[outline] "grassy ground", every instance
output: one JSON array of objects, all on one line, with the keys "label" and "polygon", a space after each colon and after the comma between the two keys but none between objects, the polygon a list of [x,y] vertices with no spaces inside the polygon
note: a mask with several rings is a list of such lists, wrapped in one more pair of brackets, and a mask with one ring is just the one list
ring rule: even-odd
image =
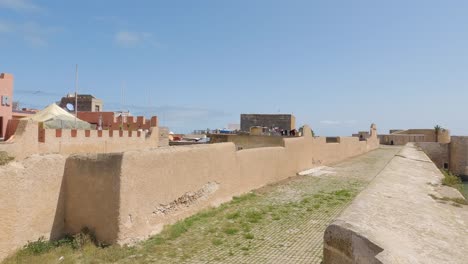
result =
[{"label": "grassy ground", "polygon": [[291,220],[296,221],[310,213],[327,214],[335,207],[349,202],[357,193],[357,189],[352,188],[325,192],[321,191],[315,194],[305,195],[300,200],[293,202],[263,205],[262,199],[264,194],[252,193],[239,197],[235,197],[232,201],[219,207],[203,211],[193,216],[166,227],[163,232],[134,247],[121,247],[117,246],[99,247],[93,242],[92,235],[86,232],[74,237],[69,237],[57,242],[50,242],[42,240],[31,242],[14,256],[6,260],[5,263],[56,263],[63,256],[61,263],[95,263],[123,261],[127,258],[131,262],[163,261],[172,262],[187,261],[208,245],[220,249],[212,260],[222,260],[221,256],[228,257],[237,254],[247,254],[254,251],[258,243],[266,239],[256,234],[267,222],[277,221],[286,223]]},{"label": "grassy ground", "polygon": [[11,257],[5,260],[5,263],[237,263],[270,263],[274,262],[295,263],[320,263],[322,255],[322,244],[323,232],[328,225],[385,165],[398,149],[381,149],[329,168],[333,173],[316,177],[308,176],[298,177],[246,194],[216,208],[209,209],[167,227],[161,233],[132,247],[111,246],[107,247],[96,246],[92,236],[86,233],[73,237],[69,237],[57,242],[38,241],[31,243]]}]

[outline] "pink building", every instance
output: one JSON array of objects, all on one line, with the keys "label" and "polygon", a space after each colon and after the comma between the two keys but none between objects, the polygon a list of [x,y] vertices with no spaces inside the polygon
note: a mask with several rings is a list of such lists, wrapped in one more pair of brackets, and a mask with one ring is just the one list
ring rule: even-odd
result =
[{"label": "pink building", "polygon": [[12,111],[13,89],[13,75],[5,73],[1,73],[0,76],[0,138],[4,138],[7,134],[8,124],[12,117]]}]

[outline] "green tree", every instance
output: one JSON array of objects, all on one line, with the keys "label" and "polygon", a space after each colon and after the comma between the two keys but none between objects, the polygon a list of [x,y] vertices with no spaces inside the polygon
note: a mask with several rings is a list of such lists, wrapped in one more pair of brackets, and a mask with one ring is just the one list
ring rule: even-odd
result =
[{"label": "green tree", "polygon": [[439,125],[436,125],[434,128],[436,140],[434,141],[438,142],[439,133],[444,129]]}]

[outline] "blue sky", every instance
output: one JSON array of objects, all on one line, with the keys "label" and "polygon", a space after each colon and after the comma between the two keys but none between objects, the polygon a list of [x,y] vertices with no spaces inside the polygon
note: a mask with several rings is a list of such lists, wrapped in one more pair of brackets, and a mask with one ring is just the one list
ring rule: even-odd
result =
[{"label": "blue sky", "polygon": [[70,1],[0,0],[0,71],[15,74],[15,99],[24,106],[41,108],[73,90],[75,65],[79,64],[79,93],[92,93],[105,101],[104,110],[120,110],[122,103],[122,87],[124,87],[124,107],[135,114],[158,115],[161,123],[178,132],[187,132],[194,129],[221,128],[230,123],[239,123],[240,113],[294,113],[298,124],[308,123],[319,135],[347,135],[358,130],[367,130],[373,121],[382,133],[392,128],[430,128],[437,124],[452,130],[452,134],[468,135],[468,1],[374,1],[345,0],[301,1],[251,0],[169,1]]}]

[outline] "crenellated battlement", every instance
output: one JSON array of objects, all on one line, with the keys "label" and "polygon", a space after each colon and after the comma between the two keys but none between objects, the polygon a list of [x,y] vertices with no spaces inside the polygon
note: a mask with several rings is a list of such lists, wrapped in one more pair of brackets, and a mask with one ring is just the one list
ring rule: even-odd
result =
[{"label": "crenellated battlement", "polygon": [[78,112],[78,118],[82,120],[97,126],[101,125],[103,130],[136,130],[140,129],[144,130],[148,130],[152,127],[158,127],[158,120],[156,116],[153,116],[149,119],[147,119],[143,116],[116,116],[114,112]]}]

